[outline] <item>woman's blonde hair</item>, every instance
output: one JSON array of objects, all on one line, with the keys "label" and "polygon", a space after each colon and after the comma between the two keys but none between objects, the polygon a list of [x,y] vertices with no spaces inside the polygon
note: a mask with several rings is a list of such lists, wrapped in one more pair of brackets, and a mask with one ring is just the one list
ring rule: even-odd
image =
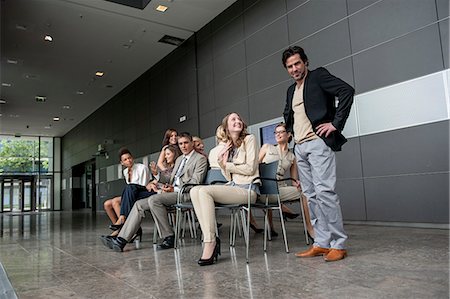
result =
[{"label": "woman's blonde hair", "polygon": [[216,144],[219,144],[221,142],[226,142],[227,140],[226,134],[224,128],[223,129],[222,125],[219,125],[216,130]]},{"label": "woman's blonde hair", "polygon": [[230,115],[235,114],[239,117],[243,124],[243,128],[238,138],[234,143],[235,147],[240,147],[242,143],[245,138],[249,133],[247,131],[247,124],[243,121],[241,116],[237,113],[235,112],[231,112],[224,117],[222,121],[221,126],[224,132],[225,140],[226,141],[232,140],[230,133],[228,129],[228,120],[230,116]]}]

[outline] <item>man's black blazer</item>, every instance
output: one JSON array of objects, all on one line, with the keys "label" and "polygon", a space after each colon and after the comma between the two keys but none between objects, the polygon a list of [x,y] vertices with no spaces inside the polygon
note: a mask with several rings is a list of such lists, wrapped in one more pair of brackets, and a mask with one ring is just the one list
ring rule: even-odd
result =
[{"label": "man's black blazer", "polygon": [[[334,151],[340,151],[342,146],[347,140],[341,133],[348,118],[353,101],[354,89],[344,81],[332,75],[325,69],[325,68],[321,67],[313,71],[309,71],[305,79],[303,92],[305,112],[311,123],[314,131],[316,131],[316,127],[323,123],[331,122],[337,130],[332,133],[326,138],[323,136],[321,137],[330,148]],[[288,88],[287,92],[286,105],[283,113],[286,125],[287,131],[293,132],[294,112],[292,109],[292,103],[296,82]],[[336,108],[336,97],[338,101],[338,105]]]}]

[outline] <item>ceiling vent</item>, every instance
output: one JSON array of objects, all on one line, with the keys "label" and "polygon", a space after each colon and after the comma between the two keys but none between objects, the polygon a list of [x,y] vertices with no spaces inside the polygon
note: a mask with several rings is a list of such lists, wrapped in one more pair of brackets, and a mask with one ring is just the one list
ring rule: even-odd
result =
[{"label": "ceiling vent", "polygon": [[181,45],[185,40],[185,39],[180,38],[167,35],[164,35],[158,42],[169,44],[177,46]]},{"label": "ceiling vent", "polygon": [[106,0],[106,1],[115,3],[131,7],[136,8],[143,10],[148,4],[151,0]]}]

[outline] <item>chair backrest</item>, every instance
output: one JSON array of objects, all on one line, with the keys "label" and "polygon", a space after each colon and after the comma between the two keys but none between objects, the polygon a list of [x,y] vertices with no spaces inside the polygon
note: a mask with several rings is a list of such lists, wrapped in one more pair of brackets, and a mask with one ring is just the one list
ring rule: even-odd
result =
[{"label": "chair backrest", "polygon": [[261,194],[263,195],[267,195],[278,194],[277,171],[279,161],[275,161],[267,164],[265,163],[260,163],[259,166],[259,171],[261,183],[261,185],[259,188]]},{"label": "chair backrest", "polygon": [[223,175],[221,171],[221,169],[216,168],[212,168],[208,170],[205,178],[204,183],[210,185],[210,184],[219,183],[226,183],[227,181]]}]

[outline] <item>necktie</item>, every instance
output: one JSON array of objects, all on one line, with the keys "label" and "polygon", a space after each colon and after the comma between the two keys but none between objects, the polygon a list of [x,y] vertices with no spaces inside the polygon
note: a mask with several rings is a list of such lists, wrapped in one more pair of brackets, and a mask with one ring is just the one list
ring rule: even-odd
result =
[{"label": "necktie", "polygon": [[175,175],[175,180],[176,180],[180,177],[182,173],[187,160],[187,159],[188,158],[184,157],[179,166],[177,171]]},{"label": "necktie", "polygon": [[128,168],[128,180],[130,184],[132,181],[132,168]]}]

